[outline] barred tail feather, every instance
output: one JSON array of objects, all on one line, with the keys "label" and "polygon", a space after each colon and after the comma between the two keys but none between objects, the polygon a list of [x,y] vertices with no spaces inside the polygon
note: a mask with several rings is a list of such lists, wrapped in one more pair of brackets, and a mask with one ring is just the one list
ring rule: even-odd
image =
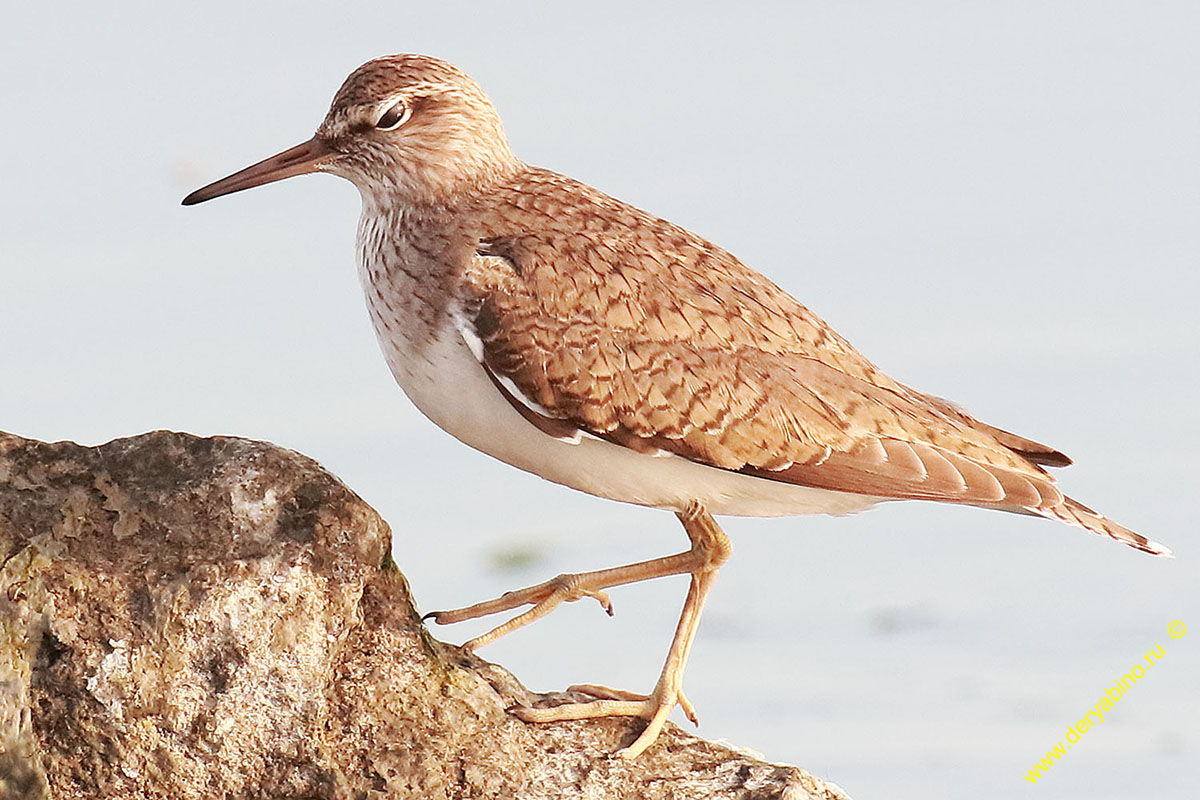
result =
[{"label": "barred tail feather", "polygon": [[1033,512],[1045,517],[1061,521],[1113,539],[1150,554],[1169,557],[1173,557],[1172,551],[1166,547],[1124,527],[1070,498],[1065,498],[1063,502],[1055,506],[1032,509]]}]

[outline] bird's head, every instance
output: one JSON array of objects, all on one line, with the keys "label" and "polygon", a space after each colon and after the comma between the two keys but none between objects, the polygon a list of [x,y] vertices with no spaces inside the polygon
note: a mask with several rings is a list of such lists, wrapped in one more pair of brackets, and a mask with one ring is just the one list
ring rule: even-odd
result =
[{"label": "bird's head", "polygon": [[488,183],[520,167],[509,149],[497,112],[488,97],[471,78],[453,65],[432,57],[406,54],[376,58],[355,70],[336,93],[328,113],[312,139],[193,192],[182,201],[187,205],[301,174],[326,171],[352,181],[368,201],[389,197],[411,204],[439,204],[460,193]]}]

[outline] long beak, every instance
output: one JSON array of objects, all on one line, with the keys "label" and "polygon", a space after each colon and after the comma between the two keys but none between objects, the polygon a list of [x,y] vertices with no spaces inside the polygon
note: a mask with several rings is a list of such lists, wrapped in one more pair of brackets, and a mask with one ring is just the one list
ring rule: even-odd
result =
[{"label": "long beak", "polygon": [[192,205],[218,197],[298,175],[319,171],[327,158],[336,152],[323,141],[315,137],[310,140],[266,159],[193,192],[182,200],[184,206]]}]

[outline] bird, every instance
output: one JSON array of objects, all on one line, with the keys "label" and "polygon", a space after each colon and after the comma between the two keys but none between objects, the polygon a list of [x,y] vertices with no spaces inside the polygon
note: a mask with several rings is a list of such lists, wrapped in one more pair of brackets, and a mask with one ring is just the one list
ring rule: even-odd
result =
[{"label": "bird", "polygon": [[562,603],[592,597],[612,614],[608,589],[668,575],[690,575],[688,593],[658,681],[646,695],[592,684],[575,687],[585,699],[540,707],[516,706],[510,712],[527,723],[624,715],[646,721],[619,756],[632,759],[653,745],[676,705],[695,723],[695,709],[682,691],[682,678],[707,596],[733,546],[713,516],[766,517],[857,512],[886,501],[914,499],[973,506],[1057,520],[1158,556],[1171,551],[1064,495],[1047,469],[1072,463],[1057,449],[979,421],[958,405],[894,381],[802,303],[730,253],[700,236],[564,175],[524,163],[513,154],[494,104],[476,82],[455,65],[431,56],[399,53],[370,60],[346,77],[313,138],[195,191],[182,200],[185,206],[305,173],[327,173],[350,180],[362,195],[355,254],[371,320],[390,371],[416,408],[457,440],[513,466],[594,496],[675,512],[691,542],[687,551],[603,570],[566,574],[474,605],[427,615],[440,625],[525,609],[463,647],[473,650],[549,613]]}]

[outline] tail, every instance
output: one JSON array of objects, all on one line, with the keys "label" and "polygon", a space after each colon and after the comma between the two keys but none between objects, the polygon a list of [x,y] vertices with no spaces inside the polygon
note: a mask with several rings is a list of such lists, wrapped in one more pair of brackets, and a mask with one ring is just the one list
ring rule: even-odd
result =
[{"label": "tail", "polygon": [[1060,521],[1113,539],[1150,554],[1169,557],[1174,557],[1170,549],[1122,526],[1112,521],[1070,498],[1064,498],[1063,502],[1055,506],[1031,509],[1035,514]]}]

